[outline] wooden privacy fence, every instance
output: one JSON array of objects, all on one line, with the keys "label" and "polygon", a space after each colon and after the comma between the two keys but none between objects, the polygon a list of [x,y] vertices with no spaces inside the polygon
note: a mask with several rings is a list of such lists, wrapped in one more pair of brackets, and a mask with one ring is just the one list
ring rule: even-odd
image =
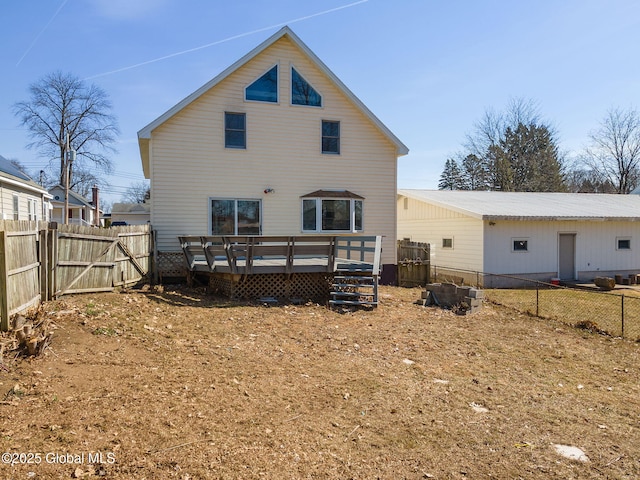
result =
[{"label": "wooden privacy fence", "polygon": [[398,263],[398,282],[399,286],[407,287],[424,286],[430,282],[430,246],[428,243],[414,242],[406,240],[399,240],[397,253]]},{"label": "wooden privacy fence", "polygon": [[48,224],[44,222],[10,221],[0,221],[0,331],[6,331],[9,327],[9,319],[12,315],[37,305],[42,301],[42,293],[47,287],[41,283],[42,258],[46,258],[46,242],[41,241],[42,235],[46,230]]},{"label": "wooden privacy fence", "polygon": [[149,225],[104,229],[71,225],[58,225],[54,223],[17,221],[1,221],[0,229],[0,330],[6,331],[9,327],[9,320],[12,315],[37,305],[42,301],[53,299],[69,293],[110,291],[118,287],[131,285],[141,281],[149,276],[152,264],[152,232]]}]

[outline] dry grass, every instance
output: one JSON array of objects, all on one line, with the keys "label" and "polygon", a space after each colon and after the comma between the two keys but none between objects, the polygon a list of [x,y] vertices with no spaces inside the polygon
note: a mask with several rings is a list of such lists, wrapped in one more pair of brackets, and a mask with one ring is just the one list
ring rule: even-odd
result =
[{"label": "dry grass", "polygon": [[590,323],[611,335],[622,336],[622,319],[624,310],[624,337],[634,340],[640,339],[640,292],[636,289],[629,289],[604,292],[564,288],[536,289],[495,289],[486,291],[486,295],[489,300],[525,313],[559,321],[573,325],[586,323]]},{"label": "dry grass", "polygon": [[[77,465],[48,463],[0,467],[1,478],[68,478],[73,474],[116,479],[301,478],[412,479],[427,478],[626,479],[639,478],[640,344],[578,330],[552,321],[537,319],[487,304],[482,312],[465,317],[412,303],[420,297],[419,289],[382,288],[382,306],[372,311],[335,312],[318,305],[268,307],[234,304],[188,289],[74,296],[46,306],[58,327],[50,352],[42,358],[9,363],[0,373],[0,451],[73,454],[101,452],[115,463]],[[579,446],[591,459],[583,464],[559,456],[551,446],[555,443]],[[478,414],[472,406],[483,406],[489,411]]]}]

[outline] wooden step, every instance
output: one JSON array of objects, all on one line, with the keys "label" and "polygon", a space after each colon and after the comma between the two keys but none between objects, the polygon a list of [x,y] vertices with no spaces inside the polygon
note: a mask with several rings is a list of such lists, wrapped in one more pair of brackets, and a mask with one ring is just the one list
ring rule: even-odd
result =
[{"label": "wooden step", "polygon": [[375,295],[374,293],[356,292],[346,292],[334,291],[330,293],[333,296],[355,297],[374,297]]},{"label": "wooden step", "polygon": [[377,306],[377,302],[373,301],[370,302],[360,301],[338,300],[329,300],[330,305],[354,305],[352,306],[364,305]]}]

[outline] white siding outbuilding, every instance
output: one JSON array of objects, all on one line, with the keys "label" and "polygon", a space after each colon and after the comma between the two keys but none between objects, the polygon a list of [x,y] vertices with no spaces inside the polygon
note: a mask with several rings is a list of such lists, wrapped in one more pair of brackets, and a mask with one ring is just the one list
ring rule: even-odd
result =
[{"label": "white siding outbuilding", "polygon": [[632,195],[468,191],[441,191],[400,189],[397,198],[398,237],[431,243],[432,264],[442,271],[447,269],[509,275],[547,281],[556,278],[567,281],[590,281],[597,276],[631,275],[640,273],[640,197]]}]

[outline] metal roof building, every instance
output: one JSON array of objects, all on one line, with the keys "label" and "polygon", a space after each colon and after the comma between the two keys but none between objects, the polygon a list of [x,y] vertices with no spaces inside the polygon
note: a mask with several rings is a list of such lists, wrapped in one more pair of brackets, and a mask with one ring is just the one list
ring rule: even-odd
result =
[{"label": "metal roof building", "polygon": [[431,243],[432,264],[442,269],[509,275],[548,281],[552,279],[591,281],[595,276],[634,275],[640,273],[640,196],[628,195],[476,191],[445,191],[400,189],[398,193],[397,211],[398,219],[398,238]]}]

